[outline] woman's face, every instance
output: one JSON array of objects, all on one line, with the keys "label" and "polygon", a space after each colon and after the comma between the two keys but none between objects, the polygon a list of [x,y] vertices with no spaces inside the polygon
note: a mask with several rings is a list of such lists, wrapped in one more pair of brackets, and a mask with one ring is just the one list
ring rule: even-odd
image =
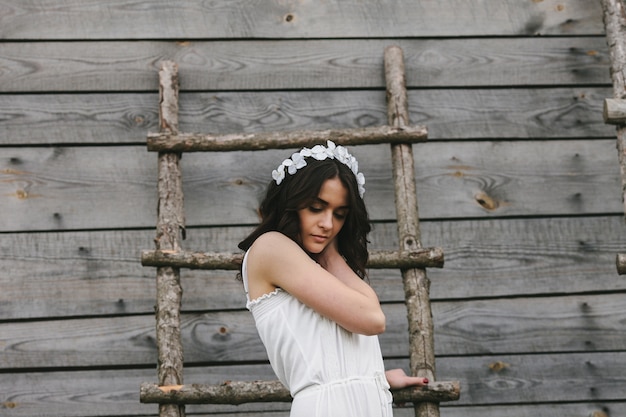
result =
[{"label": "woman's face", "polygon": [[300,223],[300,237],[302,246],[310,253],[320,253],[334,240],[344,224],[349,210],[348,203],[348,191],[339,178],[335,177],[327,180],[323,183],[317,198],[312,201],[305,207],[298,211]]}]

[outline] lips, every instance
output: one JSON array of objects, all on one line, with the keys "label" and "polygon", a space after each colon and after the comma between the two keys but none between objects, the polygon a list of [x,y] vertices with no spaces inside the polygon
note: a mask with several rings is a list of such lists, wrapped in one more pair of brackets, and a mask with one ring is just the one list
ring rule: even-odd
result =
[{"label": "lips", "polygon": [[323,243],[328,240],[328,236],[318,235],[311,235],[314,241],[318,243]]}]

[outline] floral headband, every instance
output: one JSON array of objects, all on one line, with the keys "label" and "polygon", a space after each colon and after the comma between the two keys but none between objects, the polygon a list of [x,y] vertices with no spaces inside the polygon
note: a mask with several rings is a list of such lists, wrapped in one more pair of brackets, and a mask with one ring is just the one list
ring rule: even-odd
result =
[{"label": "floral headband", "polygon": [[337,160],[347,166],[354,174],[356,178],[360,197],[363,198],[365,190],[364,186],[365,182],[364,175],[358,171],[358,162],[355,157],[350,154],[344,146],[336,146],[334,142],[327,140],[327,146],[317,145],[310,149],[305,147],[298,152],[292,154],[290,158],[284,160],[276,169],[272,171],[272,177],[279,186],[285,177],[285,168],[290,175],[294,175],[297,171],[307,165],[305,158],[312,157],[317,160],[324,160],[328,158]]}]

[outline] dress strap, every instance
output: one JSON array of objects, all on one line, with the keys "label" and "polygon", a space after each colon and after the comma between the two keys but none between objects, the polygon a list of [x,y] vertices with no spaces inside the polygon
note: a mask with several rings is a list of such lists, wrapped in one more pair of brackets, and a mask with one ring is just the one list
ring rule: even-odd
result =
[{"label": "dress strap", "polygon": [[242,278],[247,304],[251,303],[250,302],[248,286],[247,265],[247,261],[248,251],[246,251],[243,258],[242,263]]}]

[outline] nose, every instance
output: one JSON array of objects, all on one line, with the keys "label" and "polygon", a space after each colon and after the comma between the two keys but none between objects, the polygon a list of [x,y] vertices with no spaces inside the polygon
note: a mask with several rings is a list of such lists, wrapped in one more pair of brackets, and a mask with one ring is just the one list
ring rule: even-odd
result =
[{"label": "nose", "polygon": [[333,217],[332,212],[328,211],[323,211],[320,216],[319,225],[322,229],[328,230],[332,229],[333,223]]}]

